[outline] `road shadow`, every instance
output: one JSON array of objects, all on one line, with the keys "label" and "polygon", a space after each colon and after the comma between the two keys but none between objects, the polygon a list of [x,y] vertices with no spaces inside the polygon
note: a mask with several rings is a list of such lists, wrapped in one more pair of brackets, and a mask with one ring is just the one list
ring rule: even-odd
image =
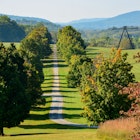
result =
[{"label": "road shadow", "polygon": [[48,60],[45,59],[41,61],[44,63],[48,63],[59,62],[57,63],[62,62],[66,62],[64,60],[58,59],[59,60],[55,59],[46,59]]},{"label": "road shadow", "polygon": [[19,125],[19,128],[28,129],[47,129],[45,130],[50,129],[94,129],[96,128],[91,128],[79,127],[64,125],[52,123],[48,124],[44,124],[34,125]]},{"label": "road shadow", "polygon": [[89,55],[93,55],[93,56],[101,54],[102,53],[93,53],[89,52],[85,54]]},{"label": "road shadow", "polygon": [[40,135],[53,134],[51,133],[25,133],[23,134],[17,134],[5,135],[8,136],[25,136],[36,135]]}]

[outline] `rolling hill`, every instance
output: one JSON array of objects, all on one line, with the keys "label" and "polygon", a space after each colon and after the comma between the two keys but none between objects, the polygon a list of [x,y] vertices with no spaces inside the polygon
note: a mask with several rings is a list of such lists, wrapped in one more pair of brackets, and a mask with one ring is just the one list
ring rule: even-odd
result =
[{"label": "rolling hill", "polygon": [[[47,26],[48,30],[51,31],[57,31],[60,27],[60,25],[54,23],[48,20],[40,18],[30,17],[15,16],[13,15],[6,15],[7,16],[11,19],[15,21],[19,24],[24,25],[35,25],[39,23],[42,23]],[[0,14],[0,15],[4,15],[6,14]]]},{"label": "rolling hill", "polygon": [[118,28],[124,26],[140,26],[140,11],[134,11],[132,12],[131,12],[119,15],[114,17],[108,18],[100,18],[86,19],[82,19],[78,20],[63,24],[61,25],[70,25],[77,29],[84,30],[88,30],[103,29],[107,29],[109,28],[116,27]]}]

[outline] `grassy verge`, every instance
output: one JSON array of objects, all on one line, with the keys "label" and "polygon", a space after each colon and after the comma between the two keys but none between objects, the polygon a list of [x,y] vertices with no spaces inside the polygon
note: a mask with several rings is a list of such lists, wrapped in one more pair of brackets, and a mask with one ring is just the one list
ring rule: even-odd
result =
[{"label": "grassy verge", "polygon": [[82,124],[87,124],[87,123],[86,119],[81,116],[81,114],[83,111],[82,109],[83,105],[81,101],[81,96],[79,92],[78,93],[78,89],[74,88],[69,88],[67,87],[67,83],[66,76],[68,72],[68,67],[66,63],[61,59],[59,59],[58,62],[59,69],[60,83],[60,91],[61,93],[64,97],[64,104],[63,111],[64,109],[63,113],[66,120],[67,119],[69,121]]}]

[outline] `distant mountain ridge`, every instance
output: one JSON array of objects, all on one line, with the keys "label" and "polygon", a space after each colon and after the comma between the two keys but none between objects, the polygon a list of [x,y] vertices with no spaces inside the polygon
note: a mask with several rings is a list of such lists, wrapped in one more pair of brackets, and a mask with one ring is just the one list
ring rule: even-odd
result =
[{"label": "distant mountain ridge", "polygon": [[[48,27],[49,31],[57,31],[63,26],[70,25],[79,30],[95,30],[100,29],[98,30],[106,29],[110,28],[115,27],[119,28],[125,26],[139,26],[140,28],[140,11],[132,11],[134,12],[130,12],[119,15],[114,17],[108,18],[100,18],[82,19],[73,21],[66,23],[54,23],[48,20],[40,18],[32,17],[26,17],[10,15],[6,15],[9,16],[12,20],[15,20],[18,24],[33,25],[34,25],[41,22],[42,23]],[[4,15],[6,14],[0,14],[0,15]]]},{"label": "distant mountain ridge", "polygon": [[87,30],[102,29],[106,29],[114,27],[119,27],[117,28],[124,26],[140,26],[140,11],[132,11],[134,12],[130,12],[123,14],[113,17],[109,18],[98,18],[88,19],[84,19],[78,20],[63,24],[64,25],[70,25],[77,29],[83,30]]},{"label": "distant mountain ridge", "polygon": [[11,19],[14,20],[19,24],[30,25],[34,25],[38,23],[42,23],[47,26],[47,28],[51,31],[57,31],[60,27],[60,25],[54,23],[48,20],[40,18],[32,17],[17,16],[13,15],[0,14],[0,17],[2,15],[6,15],[7,16]]}]

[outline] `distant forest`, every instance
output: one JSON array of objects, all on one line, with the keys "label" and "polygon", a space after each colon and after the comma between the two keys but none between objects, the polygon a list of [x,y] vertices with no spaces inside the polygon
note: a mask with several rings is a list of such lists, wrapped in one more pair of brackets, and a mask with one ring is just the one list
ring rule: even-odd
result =
[{"label": "distant forest", "polygon": [[42,24],[46,26],[50,32],[53,38],[54,43],[56,40],[57,32],[60,27],[60,26],[54,24],[50,22],[47,22],[43,21],[39,22],[38,19],[36,22],[35,20],[36,18],[32,20],[32,17],[30,20],[30,18],[18,20],[16,18],[15,20],[10,18],[9,17],[5,15],[1,15],[0,18],[0,42],[19,42],[23,39],[24,39],[27,34],[31,32],[34,28],[41,25]]},{"label": "distant forest", "polygon": [[9,18],[6,16],[0,16],[0,41],[3,42],[18,42],[25,37],[26,34],[24,29],[20,26],[14,21]]},{"label": "distant forest", "polygon": [[[30,18],[20,19],[18,16],[18,19],[11,19],[7,16],[4,15],[0,16],[0,42],[19,42],[30,32],[37,26],[41,24],[43,24],[47,27],[50,32],[51,33],[53,42],[51,43],[56,43],[57,39],[57,34],[59,29],[62,28],[62,27],[48,21],[41,21],[36,18]],[[79,30],[83,38],[87,44],[85,45],[88,45],[96,47],[112,47],[117,46],[123,30],[123,26],[122,28],[112,27],[113,28],[98,30]],[[130,37],[135,47],[136,48],[140,48],[140,27],[134,27],[130,26],[132,27],[127,27]],[[127,47],[123,49],[130,49],[131,47],[129,43],[129,41],[126,34],[124,34],[122,42],[123,43],[119,45],[125,46]]]},{"label": "distant forest", "polygon": [[[99,47],[110,47],[114,46],[113,47],[118,45],[120,39],[123,31],[123,27],[120,28],[114,27],[111,28],[103,30],[80,30],[80,34],[81,33],[84,40],[88,43],[89,43],[90,46]],[[130,37],[133,44],[134,44],[135,48],[140,48],[140,27],[134,27],[130,26],[132,27],[127,27],[127,31]],[[124,43],[129,45],[129,42],[128,37],[125,31],[122,37],[122,43]]]}]

